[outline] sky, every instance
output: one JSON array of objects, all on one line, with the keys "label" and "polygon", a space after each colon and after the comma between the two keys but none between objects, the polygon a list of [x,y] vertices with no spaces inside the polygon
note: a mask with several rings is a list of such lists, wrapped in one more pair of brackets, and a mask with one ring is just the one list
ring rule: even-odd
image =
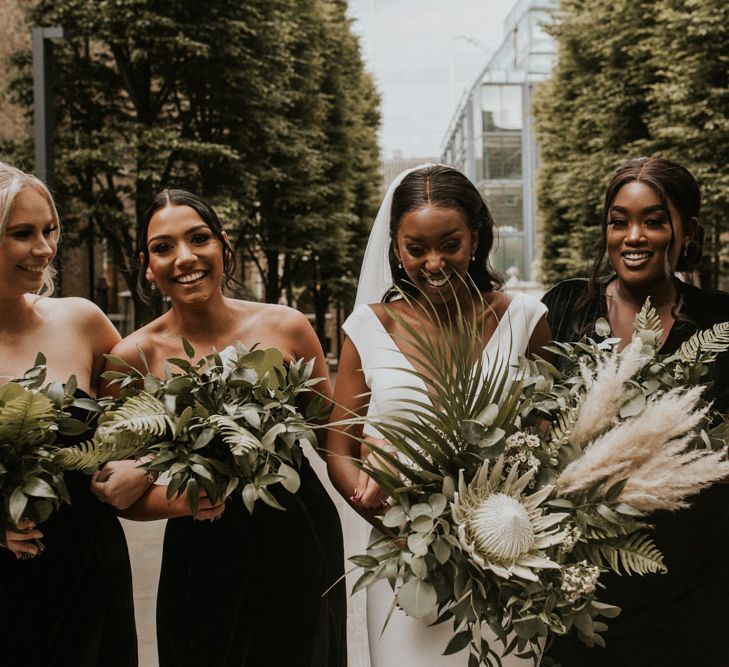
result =
[{"label": "sky", "polygon": [[503,39],[503,21],[516,0],[349,0],[349,14],[354,19],[353,30],[359,36],[366,66],[374,78],[381,95],[382,124],[380,131],[380,145],[383,159],[391,158],[398,149],[404,157],[439,157],[447,131],[461,97],[474,81]]}]

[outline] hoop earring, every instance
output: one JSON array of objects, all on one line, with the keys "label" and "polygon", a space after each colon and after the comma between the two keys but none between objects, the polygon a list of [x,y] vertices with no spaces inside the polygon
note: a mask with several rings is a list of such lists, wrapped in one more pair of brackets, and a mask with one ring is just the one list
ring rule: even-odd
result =
[{"label": "hoop earring", "polygon": [[398,269],[402,269],[403,267],[402,262],[398,262]]}]

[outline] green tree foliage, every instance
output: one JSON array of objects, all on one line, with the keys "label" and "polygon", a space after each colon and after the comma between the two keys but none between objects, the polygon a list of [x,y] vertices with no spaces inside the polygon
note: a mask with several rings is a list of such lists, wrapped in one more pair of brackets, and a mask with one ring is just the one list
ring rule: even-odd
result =
[{"label": "green tree foliage", "polygon": [[[706,264],[703,277],[711,284],[727,287],[726,278],[729,261],[726,235],[729,230],[729,111],[729,3],[722,0],[661,0],[656,9],[656,27],[646,44],[646,49],[655,64],[657,76],[649,94],[651,111],[646,120],[651,136],[651,150],[686,164],[696,176],[702,188],[702,222],[706,230],[705,254],[712,260]],[[722,249],[721,234],[725,237]]]},{"label": "green tree foliage", "polygon": [[568,277],[585,275],[599,236],[600,214],[605,187],[614,169],[628,158],[652,154],[667,156],[686,164],[699,178],[706,204],[702,220],[713,243],[708,252],[714,284],[718,276],[718,239],[727,218],[727,178],[724,168],[729,156],[729,92],[727,78],[729,5],[718,0],[563,0],[555,24],[549,28],[557,43],[557,63],[549,79],[538,89],[535,107],[536,126],[541,158],[538,191],[541,220],[542,278],[547,285]]},{"label": "green tree foliage", "polygon": [[[347,241],[371,212],[369,199],[364,209],[357,195],[363,184],[377,180],[370,147],[376,144],[378,100],[362,67],[359,50],[339,0],[217,0],[201,3],[183,3],[172,0],[103,0],[92,4],[78,0],[41,0],[30,18],[35,25],[62,25],[70,37],[57,51],[56,84],[58,126],[57,183],[67,225],[104,238],[117,266],[131,268],[136,262],[136,228],[153,194],[166,187],[186,187],[215,204],[242,258],[254,261],[261,272],[267,301],[278,301],[288,278],[281,279],[281,266],[290,267],[312,246]],[[334,161],[343,155],[365,168],[363,173],[334,169]],[[333,63],[330,55],[350,39],[349,63]],[[19,92],[30,107],[28,70]],[[361,72],[355,82],[335,80],[348,74],[346,66]],[[348,266],[341,264],[333,270],[333,281],[347,274]],[[125,274],[131,292],[135,295],[133,271]],[[346,100],[336,97],[343,90],[354,90]],[[336,105],[344,106],[347,113],[333,113]]]}]

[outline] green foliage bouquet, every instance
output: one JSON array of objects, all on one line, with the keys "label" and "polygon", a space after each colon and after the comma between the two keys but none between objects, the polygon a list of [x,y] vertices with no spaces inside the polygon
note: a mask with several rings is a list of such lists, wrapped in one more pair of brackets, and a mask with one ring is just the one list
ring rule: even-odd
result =
[{"label": "green foliage bouquet", "polygon": [[[716,420],[696,383],[716,354],[729,348],[729,323],[698,333],[671,356],[659,354],[660,322],[648,302],[634,323],[634,340],[622,351],[615,350],[616,339],[559,344],[552,351],[566,360],[571,370],[563,372],[544,360],[524,361],[517,374],[510,374],[505,364],[485,368],[479,326],[461,319],[438,327],[444,334],[434,341],[399,318],[414,348],[412,373],[420,379],[420,397],[406,400],[407,408],[390,417],[363,420],[375,426],[390,446],[373,448],[380,465],[366,467],[369,474],[392,496],[391,504],[381,519],[394,535],[381,537],[351,561],[364,570],[354,590],[386,578],[394,590],[393,603],[415,618],[437,615],[437,622],[453,622],[453,634],[444,654],[469,648],[469,666],[500,664],[500,656],[515,652],[536,662],[549,635],[575,631],[589,646],[605,644],[600,634],[619,609],[599,601],[600,577],[608,570],[635,575],[665,571],[662,555],[648,533],[650,512],[685,507],[687,498],[729,474],[724,433],[712,429]],[[493,632],[503,645],[494,647]]]},{"label": "green foliage bouquet", "polygon": [[[0,386],[0,540],[4,543],[6,529],[16,530],[25,520],[38,524],[46,520],[62,503],[70,500],[58,454],[61,450],[59,436],[78,436],[89,429],[87,424],[73,417],[69,411],[75,405],[86,407],[82,403],[93,401],[75,398],[76,381],[73,375],[65,385],[56,382],[44,385],[46,368],[44,355],[38,355],[35,366],[24,374],[23,378]],[[42,550],[43,544],[36,540],[37,546]]]},{"label": "green foliage bouquet", "polygon": [[[195,353],[189,342],[183,339],[187,359],[169,358],[164,379],[140,372],[120,358],[110,357],[113,363],[127,370],[105,372],[105,378],[120,385],[121,398],[107,405],[92,441],[64,451],[64,465],[88,470],[108,461],[151,454],[155,457],[145,465],[146,469],[168,475],[167,498],[186,492],[192,511],[196,513],[200,489],[214,502],[238,491],[251,514],[258,499],[275,508],[283,509],[268,488],[279,483],[292,494],[298,490],[300,479],[297,471],[303,455],[299,445],[304,442],[317,443],[310,424],[297,408],[296,399],[320,381],[311,377],[313,361],[300,360],[286,365],[278,349],[247,349],[240,343],[209,355],[193,364]],[[308,417],[315,418],[322,406],[321,401],[311,400]]]}]

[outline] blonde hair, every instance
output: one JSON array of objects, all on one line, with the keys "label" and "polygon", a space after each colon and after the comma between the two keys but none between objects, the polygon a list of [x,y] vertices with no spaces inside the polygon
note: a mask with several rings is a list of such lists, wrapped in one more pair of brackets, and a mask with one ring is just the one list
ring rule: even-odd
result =
[{"label": "blonde hair", "polygon": [[[26,173],[3,162],[0,162],[0,243],[4,237],[16,198],[20,191],[24,188],[29,187],[34,189],[42,195],[48,202],[52,218],[56,227],[53,238],[58,239],[60,235],[60,223],[58,213],[52,197],[46,185],[34,175]],[[43,274],[43,283],[37,294],[41,296],[50,296],[54,291],[54,283],[55,269],[49,264]]]}]

